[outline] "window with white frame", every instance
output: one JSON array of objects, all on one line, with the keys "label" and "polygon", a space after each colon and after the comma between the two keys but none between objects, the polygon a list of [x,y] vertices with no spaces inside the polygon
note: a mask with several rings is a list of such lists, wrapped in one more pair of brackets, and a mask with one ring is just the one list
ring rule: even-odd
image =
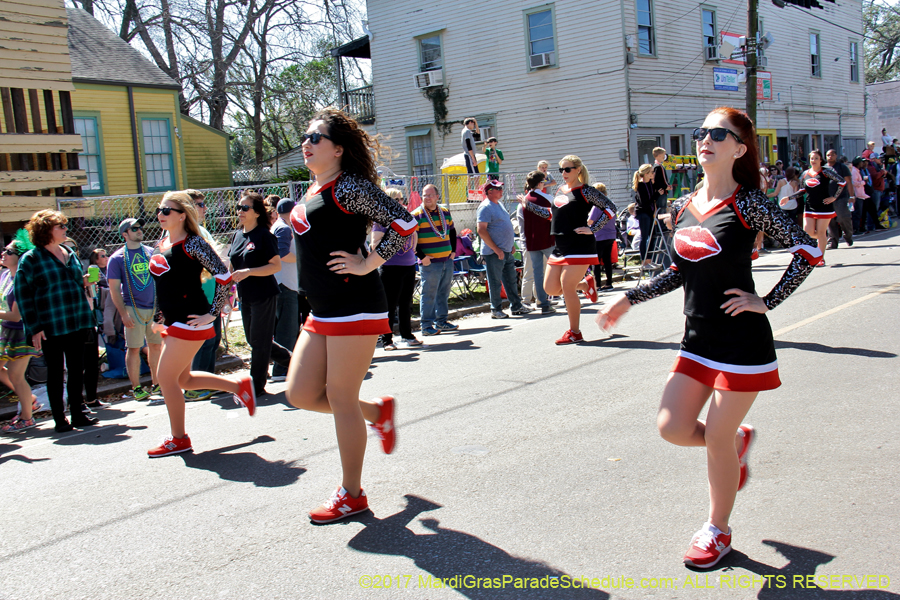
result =
[{"label": "window with white frame", "polygon": [[434,174],[433,148],[431,136],[430,132],[425,132],[421,135],[409,136],[408,140],[411,158],[410,163],[411,174],[415,176],[422,176]]},{"label": "window with white frame", "polygon": [[655,37],[652,10],[652,4],[651,0],[637,0],[638,45],[639,54],[643,55],[652,56],[656,55]]},{"label": "window with white frame", "polygon": [[436,34],[425,37],[418,38],[420,62],[421,72],[437,70],[442,68],[442,55],[441,38],[440,34]]},{"label": "window with white frame", "polygon": [[821,58],[820,39],[818,33],[810,33],[810,49],[811,71],[811,77],[821,78]]},{"label": "window with white frame", "polygon": [[159,119],[153,118],[145,118],[141,120],[144,160],[148,191],[167,191],[174,188],[174,170],[169,122],[166,118]]},{"label": "window with white frame", "polygon": [[[554,17],[552,7],[543,7],[532,12],[526,13],[526,19],[528,35],[528,51],[531,68],[556,64]],[[539,61],[532,57],[541,57]]]},{"label": "window with white frame", "polygon": [[81,135],[83,151],[79,155],[79,166],[86,172],[88,184],[82,187],[82,194],[99,194],[103,192],[102,175],[102,163],[97,119],[93,117],[76,117],[74,120],[75,132]]},{"label": "window with white frame", "polygon": [[851,42],[849,50],[850,76],[850,81],[859,83],[858,51],[858,42]]},{"label": "window with white frame", "polygon": [[716,14],[714,10],[705,8],[702,11],[702,29],[703,41],[706,48],[715,47],[717,43]]}]

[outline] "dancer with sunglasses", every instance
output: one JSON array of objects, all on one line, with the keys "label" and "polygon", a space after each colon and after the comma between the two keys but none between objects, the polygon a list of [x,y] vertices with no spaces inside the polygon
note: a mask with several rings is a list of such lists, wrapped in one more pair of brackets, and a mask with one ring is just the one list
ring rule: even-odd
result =
[{"label": "dancer with sunglasses", "polygon": [[814,148],[809,155],[810,168],[801,175],[800,181],[801,187],[806,193],[806,207],[804,213],[804,230],[817,241],[817,245],[823,256],[818,266],[825,266],[824,255],[827,245],[827,234],[830,221],[837,216],[833,204],[846,183],[842,177],[824,163],[824,158],[820,150]]},{"label": "dancer with sunglasses", "polygon": [[[360,484],[366,445],[365,421],[371,422],[386,454],[392,453],[396,441],[395,400],[388,395],[369,401],[359,399],[360,386],[367,375],[379,335],[389,333],[387,299],[377,269],[403,248],[406,238],[413,234],[418,223],[408,211],[378,188],[373,152],[381,147],[351,118],[335,108],[325,108],[314,117],[301,141],[305,164],[316,180],[291,214],[299,269],[299,287],[307,293],[312,311],[303,328],[294,351],[288,375],[287,397],[293,406],[316,412],[333,414],[342,467],[342,482],[328,501],[308,514],[313,523],[328,523],[368,510],[368,500]],[[369,222],[379,223],[386,230],[370,254],[364,248]]]},{"label": "dancer with sunglasses", "polygon": [[[632,306],[684,286],[686,327],[681,349],[663,391],[657,421],[660,436],[676,445],[706,447],[710,500],[709,519],[692,539],[683,563],[700,568],[713,567],[731,548],[732,531],[728,524],[737,492],[744,487],[749,476],[747,455],[756,433],[752,427],[741,423],[760,391],[780,387],[772,330],[764,313],[777,307],[801,284],[822,256],[811,240],[783,211],[768,201],[759,184],[757,139],[753,124],[744,112],[723,106],[711,112],[695,134],[698,160],[706,175],[703,188],[673,203],[675,264],[648,282],[623,295],[601,310],[596,320],[600,327],[609,331]],[[779,283],[765,296],[757,296],[752,276],[751,250],[758,230],[767,233],[795,254]],[[703,407],[711,399],[706,421],[698,419]]]},{"label": "dancer with sunglasses", "polygon": [[[538,216],[551,220],[551,233],[555,240],[555,247],[548,261],[547,269],[544,275],[544,291],[550,295],[563,295],[570,327],[555,344],[566,345],[583,341],[580,325],[581,306],[577,291],[584,291],[592,302],[596,302],[598,297],[595,279],[590,272],[590,266],[599,264],[594,235],[611,219],[615,218],[616,206],[601,192],[590,186],[590,178],[587,168],[578,156],[569,155],[560,160],[559,171],[563,176],[564,184],[559,187],[549,209],[530,201],[522,194],[518,198],[524,209]],[[594,206],[601,208],[601,213],[591,226],[587,225],[589,214]]]},{"label": "dancer with sunglasses", "polygon": [[[185,398],[181,390],[212,389],[234,393],[235,402],[246,407],[251,417],[255,414],[256,402],[252,379],[245,376],[236,381],[210,373],[191,371],[191,362],[205,340],[215,335],[213,322],[218,317],[230,291],[232,276],[213,249],[200,234],[197,214],[190,197],[184,192],[166,192],[155,214],[165,234],[150,257],[149,270],[155,281],[158,307],[165,324],[154,323],[153,328],[162,334],[162,346],[158,366],[158,379],[165,401],[169,417],[171,434],[159,446],[148,450],[148,457],[153,458],[192,451],[191,441],[185,430]],[[208,302],[201,286],[201,276],[205,269],[217,282],[213,303]]]}]

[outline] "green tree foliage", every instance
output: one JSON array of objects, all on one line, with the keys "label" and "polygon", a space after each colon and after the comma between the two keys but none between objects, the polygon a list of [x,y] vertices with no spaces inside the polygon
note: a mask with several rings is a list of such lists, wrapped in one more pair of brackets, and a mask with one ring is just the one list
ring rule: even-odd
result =
[{"label": "green tree foliage", "polygon": [[894,3],[888,3],[884,0],[864,0],[863,8],[864,14],[864,32],[866,36],[865,51],[866,83],[889,81],[896,79],[900,76],[900,8]]}]

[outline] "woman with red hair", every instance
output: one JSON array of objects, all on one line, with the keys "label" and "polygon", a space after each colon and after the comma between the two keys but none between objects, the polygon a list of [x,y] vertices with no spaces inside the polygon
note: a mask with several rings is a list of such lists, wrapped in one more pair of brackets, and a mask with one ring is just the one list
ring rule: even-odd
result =
[{"label": "woman with red hair", "polygon": [[[757,138],[752,122],[744,112],[721,106],[708,115],[702,127],[694,130],[698,160],[706,175],[702,188],[675,201],[671,212],[674,229],[674,265],[648,282],[623,295],[601,310],[596,319],[599,326],[608,330],[634,305],[684,286],[686,327],[679,354],[664,388],[657,421],[661,437],[676,445],[706,447],[710,498],[709,519],[694,536],[683,562],[698,568],[711,568],[732,548],[729,519],[737,493],[748,479],[747,454],[755,436],[753,427],[741,423],[760,391],[780,387],[772,330],[765,313],[779,305],[802,283],[823,255],[813,242],[784,212],[768,201],[759,183]],[[774,238],[795,255],[778,284],[764,297],[757,296],[752,276],[751,252],[758,230]],[[705,421],[698,418],[708,400],[710,404]]]}]

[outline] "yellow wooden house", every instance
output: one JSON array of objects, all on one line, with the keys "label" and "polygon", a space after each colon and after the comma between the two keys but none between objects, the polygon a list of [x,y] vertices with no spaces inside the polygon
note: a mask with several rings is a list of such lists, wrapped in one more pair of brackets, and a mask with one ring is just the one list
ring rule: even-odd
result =
[{"label": "yellow wooden house", "polygon": [[68,44],[75,90],[72,95],[75,126],[82,139],[83,151],[78,155],[88,180],[82,187],[83,197],[131,194],[193,188],[227,187],[231,185],[231,170],[228,134],[180,113],[179,85],[149,60],[84,10],[68,7]]}]

